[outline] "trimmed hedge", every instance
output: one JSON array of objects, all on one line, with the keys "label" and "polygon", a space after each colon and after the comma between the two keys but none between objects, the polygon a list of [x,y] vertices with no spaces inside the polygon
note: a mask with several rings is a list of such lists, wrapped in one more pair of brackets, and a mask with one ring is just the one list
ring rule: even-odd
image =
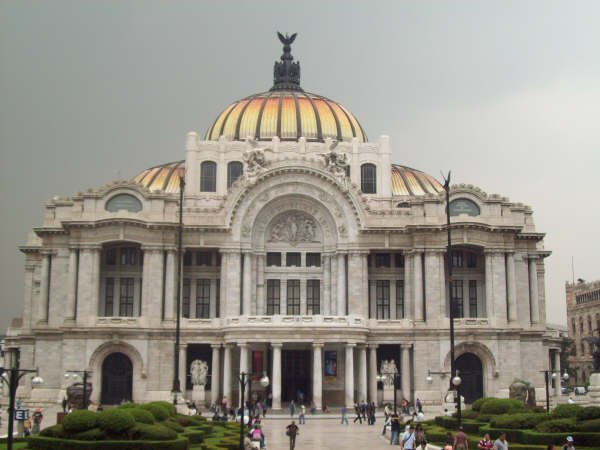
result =
[{"label": "trimmed hedge", "polygon": [[132,432],[132,436],[139,440],[152,440],[156,441],[171,440],[175,439],[177,437],[177,433],[171,429],[163,425],[159,424],[150,425],[141,423],[137,423]]},{"label": "trimmed hedge", "polygon": [[92,411],[86,410],[76,410],[65,416],[63,420],[63,424],[64,430],[70,433],[74,433],[88,430],[97,427],[98,414]]},{"label": "trimmed hedge", "polygon": [[145,404],[139,406],[142,408],[150,412],[154,417],[157,421],[161,422],[169,418],[171,414],[170,410],[163,405],[156,402]]},{"label": "trimmed hedge", "polygon": [[545,421],[540,423],[536,426],[536,430],[545,433],[552,433],[569,432],[575,429],[575,418],[563,418],[561,419],[556,419]]},{"label": "trimmed hedge", "polygon": [[124,410],[133,416],[134,420],[138,423],[150,424],[150,425],[154,423],[154,416],[147,410],[139,407],[134,408],[128,408]]},{"label": "trimmed hedge", "polygon": [[514,399],[506,399],[490,398],[485,400],[481,406],[480,411],[483,414],[487,414],[496,415],[523,411],[527,408],[518,400]]},{"label": "trimmed hedge", "polygon": [[27,437],[28,448],[34,450],[111,450],[115,449],[122,450],[154,450],[158,449],[165,450],[189,450],[189,444],[187,438],[183,437],[167,441],[91,441],[85,441],[58,439],[40,436]]},{"label": "trimmed hedge", "polygon": [[58,438],[62,438],[66,436],[66,433],[62,424],[57,424],[52,426],[51,426],[44,429],[40,431],[39,435],[42,436]]},{"label": "trimmed hedge", "polygon": [[580,423],[578,423],[577,428],[578,431],[587,432],[598,432],[600,429],[600,418],[596,419],[584,421]]},{"label": "trimmed hedge", "polygon": [[187,431],[181,434],[189,440],[190,444],[199,444],[203,442],[205,434],[203,431],[195,430],[190,430],[192,431]]},{"label": "trimmed hedge", "polygon": [[498,428],[521,429],[532,429],[545,420],[549,420],[550,416],[548,414],[536,413],[515,413],[513,414],[506,414],[495,416],[490,421],[492,427]]},{"label": "trimmed hedge", "polygon": [[[557,445],[564,444],[565,432],[557,433],[547,433],[530,430],[519,430],[503,428],[496,428],[488,426],[481,426],[480,433],[489,433],[492,438],[496,439],[501,432],[505,432],[511,449],[513,446],[512,442],[530,445],[546,445],[551,443]],[[592,447],[600,447],[600,432],[586,432],[572,431],[576,428],[574,427],[568,433],[573,436],[577,446]]]},{"label": "trimmed hedge", "polygon": [[578,415],[584,408],[579,405],[573,404],[561,404],[556,407],[551,413],[553,417],[558,419],[571,418],[576,418]]},{"label": "trimmed hedge", "polygon": [[584,421],[596,419],[600,419],[600,407],[596,406],[591,406],[583,408],[577,413],[577,420],[580,421]]},{"label": "trimmed hedge", "polygon": [[98,426],[109,433],[120,434],[134,427],[136,423],[134,417],[127,410],[109,409],[98,413]]},{"label": "trimmed hedge", "polygon": [[100,428],[96,427],[91,429],[74,434],[68,437],[69,439],[80,440],[86,440],[97,441],[106,438],[106,432]]},{"label": "trimmed hedge", "polygon": [[163,425],[173,430],[178,433],[180,433],[184,431],[185,430],[183,426],[179,424],[174,420],[169,419],[162,422],[162,426]]},{"label": "trimmed hedge", "polygon": [[481,407],[485,401],[486,401],[492,397],[484,397],[476,400],[472,403],[471,408],[474,412],[475,411],[479,412]]}]

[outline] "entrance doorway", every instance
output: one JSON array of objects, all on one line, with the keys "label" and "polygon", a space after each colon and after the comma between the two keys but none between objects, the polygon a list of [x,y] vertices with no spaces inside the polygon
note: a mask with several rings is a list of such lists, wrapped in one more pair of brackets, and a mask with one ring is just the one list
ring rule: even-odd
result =
[{"label": "entrance doorway", "polygon": [[133,369],[131,361],[124,353],[116,352],[107,356],[103,362],[102,367],[101,403],[109,405],[120,404],[123,400],[132,401],[132,379]]},{"label": "entrance doorway", "polygon": [[474,353],[464,353],[456,359],[456,368],[459,372],[462,381],[460,385],[460,392],[463,397],[466,404],[471,404],[476,400],[483,397],[483,372],[481,360]]},{"label": "entrance doorway", "polygon": [[282,350],[282,399],[285,403],[294,400],[297,404],[306,403],[311,399],[310,383],[311,363],[311,354],[310,350]]}]

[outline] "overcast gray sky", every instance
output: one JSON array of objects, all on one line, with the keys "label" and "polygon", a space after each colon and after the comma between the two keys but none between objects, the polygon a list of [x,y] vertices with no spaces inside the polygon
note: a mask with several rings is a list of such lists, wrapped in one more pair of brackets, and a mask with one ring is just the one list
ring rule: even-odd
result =
[{"label": "overcast gray sky", "polygon": [[23,292],[23,257],[17,249],[32,227],[42,224],[44,200],[134,175],[144,167],[184,158],[184,133],[193,130],[203,133],[222,109],[235,99],[270,88],[273,63],[282,53],[275,31],[299,32],[292,52],[302,65],[302,87],[340,101],[356,115],[372,141],[382,134],[391,135],[394,161],[418,168],[438,177],[440,169],[452,169],[456,182],[473,183],[489,193],[498,193],[533,207],[538,231],[547,232],[546,247],[554,252],[546,261],[549,321],[565,323],[564,281],[571,278],[571,256],[575,261],[575,277],[599,279],[600,271],[594,257],[600,254],[598,192],[598,174],[600,167],[600,2],[596,1],[339,1],[253,2],[145,1],[1,1],[0,6],[0,168],[2,227],[0,238],[0,331],[21,312]]}]

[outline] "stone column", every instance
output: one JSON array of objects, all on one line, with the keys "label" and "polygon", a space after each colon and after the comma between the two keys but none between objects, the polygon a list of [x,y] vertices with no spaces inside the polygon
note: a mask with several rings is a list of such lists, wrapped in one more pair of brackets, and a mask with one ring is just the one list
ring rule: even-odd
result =
[{"label": "stone column", "polygon": [[484,251],[485,263],[485,297],[486,313],[486,317],[492,318],[494,314],[493,294],[493,290],[492,257],[492,253],[488,251]]},{"label": "stone column", "polygon": [[337,266],[338,271],[337,278],[337,315],[342,316],[347,314],[346,307],[346,274],[345,253],[338,253],[337,258]]},{"label": "stone column", "polygon": [[220,279],[220,293],[219,300],[220,298],[219,313],[219,317],[228,317],[227,300],[228,300],[227,293],[227,283],[228,263],[228,259],[229,253],[228,253],[220,249],[221,258]]},{"label": "stone column", "polygon": [[322,410],[322,378],[323,374],[322,363],[322,353],[323,343],[313,343],[313,390],[313,399],[315,406],[318,410]]},{"label": "stone column", "polygon": [[240,315],[240,299],[241,269],[240,265],[241,255],[239,251],[234,251],[227,254],[227,267],[225,275],[225,279],[221,281],[222,285],[226,283],[226,310],[225,317],[236,317]]},{"label": "stone column", "polygon": [[404,298],[405,318],[414,319],[414,302],[411,294],[412,292],[412,279],[411,275],[413,263],[413,255],[409,252],[405,252],[404,255],[405,260],[404,273]]},{"label": "stone column", "polygon": [[368,304],[367,300],[368,296],[367,289],[368,284],[366,280],[363,279],[364,273],[364,269],[363,265],[366,264],[366,253],[353,251],[348,256],[348,273],[353,275],[348,278],[348,314],[368,317],[367,310]]},{"label": "stone column", "polygon": [[80,254],[78,282],[77,323],[86,326],[93,326],[100,307],[99,302],[101,247],[91,246],[80,249]]},{"label": "stone column", "polygon": [[410,357],[411,344],[401,344],[401,368],[402,372],[401,381],[401,385],[403,397],[410,401],[411,394],[410,390],[411,382]]},{"label": "stone column", "polygon": [[243,315],[247,316],[251,314],[251,303],[252,281],[252,254],[248,252],[243,252],[243,290],[242,294],[243,300],[243,305],[242,309]]},{"label": "stone column", "polygon": [[220,352],[221,344],[211,344],[212,352],[211,377],[211,402],[218,406],[219,393],[220,389]]},{"label": "stone column", "polygon": [[273,362],[272,367],[272,409],[277,410],[281,410],[281,355],[282,343],[272,343]]},{"label": "stone column", "polygon": [[65,313],[65,318],[72,320],[76,318],[76,310],[78,274],[77,266],[78,264],[78,248],[70,248],[68,272],[68,291],[67,298],[68,300],[67,309]]},{"label": "stone column", "polygon": [[163,267],[164,258],[162,248],[158,247],[150,247],[144,246],[142,249],[144,256],[142,287],[142,303],[141,307],[142,315],[148,323],[155,322],[161,317],[162,297]]},{"label": "stone column", "polygon": [[40,322],[48,322],[48,309],[50,286],[50,264],[51,252],[46,251],[42,251],[41,273],[40,294],[40,301],[38,305],[37,317]]},{"label": "stone column", "polygon": [[413,254],[413,275],[414,273],[413,281],[414,303],[414,319],[417,321],[423,321],[424,318],[423,313],[423,284],[422,261],[422,255],[419,251]]},{"label": "stone column", "polygon": [[183,395],[185,398],[186,392],[187,368],[187,356],[186,352],[187,344],[181,344],[179,351],[180,352],[179,359],[179,372],[180,388]]},{"label": "stone column", "polygon": [[177,277],[177,265],[176,250],[173,248],[168,248],[167,251],[166,267],[165,286],[165,291],[164,320],[172,320],[175,318],[176,300],[177,291],[176,293]]},{"label": "stone column", "polygon": [[257,254],[256,257],[257,274],[256,295],[256,315],[264,315],[266,310],[265,280],[264,278],[265,258],[265,254]]},{"label": "stone column", "polygon": [[531,318],[531,322],[535,323],[539,322],[539,295],[538,288],[537,265],[537,256],[529,256],[529,290],[530,298]]},{"label": "stone column", "polygon": [[322,315],[331,315],[331,286],[330,255],[326,254],[322,256],[323,274],[323,300]]},{"label": "stone column", "polygon": [[561,383],[562,379],[561,375],[560,358],[560,352],[557,348],[554,353],[554,364],[556,376],[555,380],[554,391],[554,395],[558,400],[561,395]]},{"label": "stone column", "polygon": [[344,369],[345,373],[345,405],[349,408],[353,407],[354,403],[354,354],[353,350],[356,345],[355,343],[346,343],[345,360],[345,365]]},{"label": "stone column", "polygon": [[515,269],[514,252],[508,252],[506,256],[507,260],[507,271],[506,275],[507,285],[508,313],[508,322],[516,322],[518,315],[517,307],[516,290],[516,276]]},{"label": "stone column", "polygon": [[426,321],[436,320],[444,316],[443,312],[445,308],[445,303],[441,300],[444,298],[441,280],[444,278],[443,263],[440,259],[441,250],[432,249],[425,252],[425,296],[427,304],[426,309]]},{"label": "stone column", "polygon": [[[240,350],[239,371],[240,375],[243,372],[248,373],[248,347],[247,343],[242,342],[237,344]],[[249,382],[244,389],[244,396],[247,401],[248,399],[248,394],[249,390],[248,388]],[[239,404],[241,408],[241,392],[240,390],[240,395],[238,400],[238,404]],[[241,389],[241,384],[239,388]]]},{"label": "stone column", "polygon": [[376,355],[377,345],[375,344],[370,344],[369,347],[369,402],[375,402],[376,406],[378,404],[377,391],[377,353]]},{"label": "stone column", "polygon": [[367,357],[366,346],[358,346],[359,356],[359,370],[358,377],[359,375],[358,386],[358,400],[362,402],[363,401],[367,402]]},{"label": "stone column", "polygon": [[227,403],[228,406],[232,406],[232,381],[231,377],[232,373],[231,358],[231,344],[225,344],[224,348],[223,375],[223,398]]},{"label": "stone column", "polygon": [[337,315],[337,300],[338,292],[337,288],[338,268],[338,259],[336,254],[332,254],[330,258],[331,270],[330,269],[331,290],[331,294],[330,311],[331,315]]}]

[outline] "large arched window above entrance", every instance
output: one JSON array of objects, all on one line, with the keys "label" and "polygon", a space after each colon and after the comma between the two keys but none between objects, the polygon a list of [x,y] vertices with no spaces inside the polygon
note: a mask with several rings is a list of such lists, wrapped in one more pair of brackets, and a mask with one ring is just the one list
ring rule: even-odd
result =
[{"label": "large arched window above entrance", "polygon": [[117,194],[108,200],[105,205],[105,209],[110,212],[116,212],[121,210],[125,210],[131,212],[138,212],[142,210],[142,204],[139,199],[134,196],[130,194]]},{"label": "large arched window above entrance", "polygon": [[471,216],[478,216],[481,214],[480,207],[473,201],[469,199],[465,198],[457,198],[459,199],[452,200],[449,205],[450,213],[451,216],[457,216],[463,214]]},{"label": "large arched window above entrance", "polygon": [[228,163],[227,170],[227,187],[230,188],[234,182],[242,176],[243,172],[243,164],[238,161],[233,161]]},{"label": "large arched window above entrance", "polygon": [[366,163],[361,166],[361,191],[366,194],[376,194],[376,166],[370,163]]},{"label": "large arched window above entrance", "polygon": [[200,192],[216,192],[216,178],[217,166],[215,162],[211,161],[205,161],[201,163],[200,186]]}]

